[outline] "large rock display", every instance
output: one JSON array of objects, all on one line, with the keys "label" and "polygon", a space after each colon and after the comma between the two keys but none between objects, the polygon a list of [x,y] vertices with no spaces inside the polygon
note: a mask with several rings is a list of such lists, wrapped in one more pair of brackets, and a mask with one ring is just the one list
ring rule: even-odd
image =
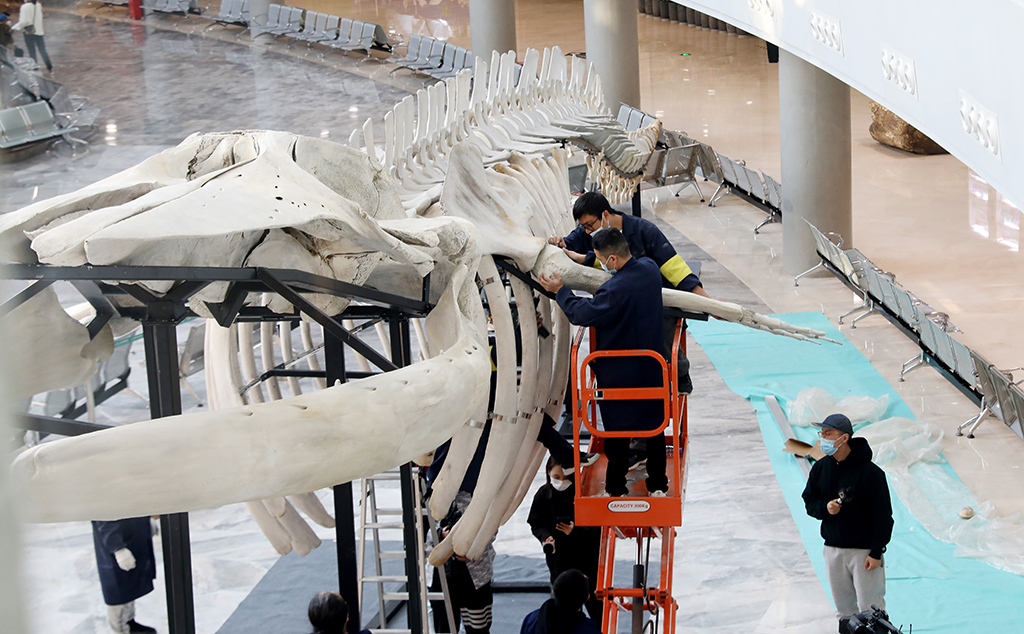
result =
[{"label": "large rock display", "polygon": [[871,102],[870,107],[872,114],[872,123],[869,128],[870,135],[878,142],[892,147],[917,154],[928,155],[944,154],[948,152],[928,137],[886,108],[876,102]]}]

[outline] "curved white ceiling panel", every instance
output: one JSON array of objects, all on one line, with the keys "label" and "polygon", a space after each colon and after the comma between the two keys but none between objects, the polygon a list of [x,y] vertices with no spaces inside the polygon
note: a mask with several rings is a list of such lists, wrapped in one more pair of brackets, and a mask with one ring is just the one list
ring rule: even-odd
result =
[{"label": "curved white ceiling panel", "polygon": [[1020,0],[974,0],[968,3],[951,0],[856,0],[689,0],[681,4],[719,18],[775,44],[826,71],[892,110],[943,146],[1020,207],[1024,207],[1024,36],[1024,3]]}]

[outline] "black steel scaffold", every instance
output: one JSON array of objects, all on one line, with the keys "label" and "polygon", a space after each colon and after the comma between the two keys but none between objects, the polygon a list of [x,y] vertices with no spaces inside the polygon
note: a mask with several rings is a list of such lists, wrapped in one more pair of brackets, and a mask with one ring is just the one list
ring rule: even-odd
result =
[{"label": "black steel scaffold", "polygon": [[[236,322],[297,321],[302,313],[324,327],[325,369],[320,372],[290,369],[272,369],[263,376],[323,377],[329,385],[377,373],[346,372],[344,348],[348,347],[385,373],[412,363],[409,319],[424,317],[431,311],[429,273],[424,279],[420,298],[409,298],[301,271],[287,269],[137,266],[96,266],[66,267],[14,264],[0,266],[0,278],[34,282],[0,306],[0,316],[5,315],[57,281],[69,281],[97,312],[87,327],[93,338],[111,318],[126,317],[139,321],[143,327],[151,418],[182,414],[177,350],[176,327],[185,318],[197,315],[188,307],[189,300],[212,283],[228,283],[224,301],[205,305],[222,328]],[[195,634],[195,625],[188,513],[160,516],[170,634]],[[352,485],[345,482],[334,487],[339,590],[349,605],[359,605]],[[418,609],[421,593],[417,569],[415,524],[412,515],[415,505],[405,499],[414,473],[410,464],[402,467],[407,582],[410,630],[416,632],[425,631]],[[391,335],[391,361],[342,326],[342,319],[369,319],[386,321]],[[19,420],[21,428],[69,436],[100,430],[106,426],[60,418],[26,415]],[[304,296],[312,293],[345,297],[357,302],[338,315],[327,315]],[[248,293],[276,293],[295,307],[292,313],[276,313],[265,306],[244,306]],[[138,282],[172,282],[171,289],[162,294],[151,293]],[[350,616],[357,631],[361,615],[354,610]]]}]

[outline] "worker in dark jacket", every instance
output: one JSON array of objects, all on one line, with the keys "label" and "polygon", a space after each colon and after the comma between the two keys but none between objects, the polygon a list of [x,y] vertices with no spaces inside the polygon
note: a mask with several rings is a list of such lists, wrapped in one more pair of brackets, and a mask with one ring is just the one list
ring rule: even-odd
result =
[{"label": "worker in dark jacket", "polygon": [[[623,234],[613,227],[594,233],[593,244],[596,256],[603,266],[613,273],[613,277],[600,286],[592,298],[576,297],[556,273],[552,279],[542,275],[538,282],[547,290],[555,293],[559,305],[571,323],[595,328],[595,340],[590,343],[593,350],[652,350],[664,355],[661,332],[662,304],[660,275],[656,264],[648,258],[633,258]],[[662,385],[661,365],[649,357],[600,358],[592,365],[600,388],[657,387]],[[601,400],[600,407],[605,429],[609,431],[648,431],[659,427],[665,418],[664,402],[659,400]],[[627,495],[628,439],[609,438],[604,442],[608,463],[605,494],[615,496]],[[663,434],[648,438],[646,453],[648,474],[647,488],[650,495],[664,495],[667,490],[665,444]]]},{"label": "worker in dark jacket", "polygon": [[152,591],[156,568],[152,539],[152,529],[148,516],[111,521],[92,521],[96,559],[104,600],[108,607],[108,619],[111,629],[117,634],[154,633],[156,629],[136,622],[134,601]]},{"label": "worker in dark jacket", "polygon": [[565,570],[575,569],[585,573],[590,583],[591,594],[585,604],[590,617],[600,625],[602,619],[601,602],[595,597],[600,547],[600,529],[596,527],[575,526],[574,474],[564,472],[554,455],[547,462],[547,483],[539,488],[534,498],[527,521],[534,535],[542,544],[552,584]]},{"label": "worker in dark jacket", "polygon": [[648,257],[658,265],[664,287],[691,292],[707,296],[698,277],[676,251],[660,229],[650,221],[637,217],[620,213],[612,208],[606,197],[597,192],[587,192],[579,197],[573,205],[573,218],[579,224],[567,237],[551,237],[548,242],[566,249],[572,259],[578,263],[599,268],[600,264],[593,252],[591,236],[599,228],[612,227],[618,229],[626,237],[632,257]]},{"label": "worker in dark jacket", "polygon": [[884,610],[885,579],[883,554],[891,537],[893,525],[892,511],[886,477],[881,468],[871,462],[872,452],[866,439],[855,437],[851,422],[844,414],[832,414],[815,426],[820,427],[820,446],[826,457],[813,464],[803,495],[807,514],[822,521],[821,534],[825,541],[824,554],[827,573],[840,624],[839,631],[845,632],[845,621],[853,614],[871,609],[872,604]]},{"label": "worker in dark jacket", "polygon": [[[699,278],[677,252],[660,229],[650,221],[618,212],[612,208],[606,197],[596,192],[587,192],[580,196],[573,205],[573,218],[579,224],[567,237],[549,237],[549,243],[563,248],[568,256],[578,263],[599,268],[601,262],[594,256],[591,238],[593,232],[603,227],[611,227],[620,230],[626,238],[633,258],[648,257],[657,264],[661,273],[663,287],[689,292],[708,297]],[[671,310],[665,312],[662,322],[663,345],[666,356],[671,353],[679,312]],[[677,356],[678,392],[688,394],[692,392],[692,382],[689,374],[690,364],[681,348]],[[631,448],[630,465],[637,466],[643,463],[645,438],[635,439]],[[564,417],[571,418],[568,408],[571,401],[567,395]]]},{"label": "worker in dark jacket", "polygon": [[583,615],[582,608],[589,588],[588,581],[583,573],[574,569],[561,573],[553,585],[553,598],[549,599],[537,610],[528,614],[523,621],[520,634],[601,634],[601,628],[595,622]]}]

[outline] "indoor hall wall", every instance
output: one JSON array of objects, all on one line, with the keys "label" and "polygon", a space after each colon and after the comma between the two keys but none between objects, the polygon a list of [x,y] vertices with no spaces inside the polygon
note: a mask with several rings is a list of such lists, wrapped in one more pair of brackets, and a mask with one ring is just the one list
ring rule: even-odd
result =
[{"label": "indoor hall wall", "polygon": [[1024,97],[1024,84],[1011,80],[1016,62],[1024,58],[1024,39],[1019,37],[1019,26],[1024,23],[1024,5],[1013,0],[978,0],[967,5],[951,0],[909,0],[897,3],[886,0],[863,0],[855,3],[833,0],[688,0],[679,3],[723,20],[775,44],[817,66],[879,102],[935,140],[1019,205],[1024,207],[1024,182],[1019,177],[1024,171],[1024,119],[1018,116]]}]

